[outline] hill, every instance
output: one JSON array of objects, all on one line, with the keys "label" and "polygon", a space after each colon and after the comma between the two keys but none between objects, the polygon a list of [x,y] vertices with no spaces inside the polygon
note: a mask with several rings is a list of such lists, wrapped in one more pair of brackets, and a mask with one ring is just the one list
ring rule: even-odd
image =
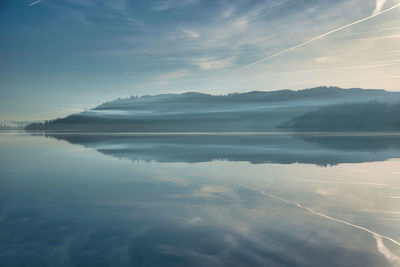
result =
[{"label": "hill", "polygon": [[307,112],[306,114],[296,117],[278,126],[278,128],[290,128],[299,131],[395,131],[400,130],[400,103],[396,104],[381,103],[373,101],[375,102],[333,105],[331,106],[323,107],[314,111]]},{"label": "hill", "polygon": [[107,102],[87,111],[43,123],[35,123],[27,126],[26,130],[63,131],[112,132],[211,132],[276,131],[276,126],[297,116],[325,106],[347,103],[356,103],[372,101],[379,101],[383,103],[392,103],[400,100],[400,93],[381,90],[343,89],[335,87],[319,87],[300,91],[285,90],[266,92],[257,91],[245,93],[237,93],[219,96],[193,92],[180,94],[163,94],[151,96],[133,97]]}]

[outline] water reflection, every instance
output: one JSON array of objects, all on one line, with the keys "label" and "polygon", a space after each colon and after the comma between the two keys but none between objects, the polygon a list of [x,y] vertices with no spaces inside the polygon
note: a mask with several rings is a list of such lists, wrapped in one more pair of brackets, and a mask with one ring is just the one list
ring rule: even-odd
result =
[{"label": "water reflection", "polygon": [[214,160],[245,161],[253,163],[274,163],[283,164],[302,163],[315,164],[320,166],[335,165],[342,163],[357,163],[379,161],[400,157],[400,134],[365,134],[343,133],[305,134],[182,134],[166,135],[134,134],[48,134],[47,136],[68,141],[73,144],[80,144],[86,147],[93,148],[102,153],[119,158],[128,158],[132,160],[138,160],[162,162],[205,162]]},{"label": "water reflection", "polygon": [[[380,155],[375,159],[383,160],[397,154],[396,136],[387,136],[381,147],[358,146],[354,140],[343,147],[336,145],[338,136],[327,146],[326,138],[320,134],[312,143],[304,138],[311,136],[256,135],[222,136],[112,136],[58,135],[56,139],[42,136],[14,135],[0,136],[0,266],[250,266],[397,266],[400,262],[400,246],[388,240],[365,231],[312,213],[304,207],[336,219],[369,229],[376,233],[399,240],[400,219],[399,204],[400,195],[399,160],[345,164],[324,168],[310,164],[250,164],[242,161],[257,163],[268,161],[286,163],[303,160],[302,154],[313,154],[308,159],[317,159],[317,155],[335,154],[333,165],[344,161],[342,155],[346,154],[345,160],[351,160],[351,152],[366,157],[354,159],[372,161],[374,153]],[[371,142],[375,137],[365,136],[365,142]],[[278,151],[286,149],[277,160]],[[209,161],[215,159],[229,159],[229,161]],[[139,161],[122,160],[118,158],[134,159]],[[323,161],[308,161],[319,164]]]}]

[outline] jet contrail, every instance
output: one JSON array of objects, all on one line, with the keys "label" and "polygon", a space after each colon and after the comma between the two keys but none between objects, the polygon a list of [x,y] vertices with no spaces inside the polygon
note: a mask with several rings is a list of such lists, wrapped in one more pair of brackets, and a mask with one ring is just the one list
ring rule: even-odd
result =
[{"label": "jet contrail", "polygon": [[312,42],[325,37],[332,34],[345,29],[352,26],[368,20],[377,16],[383,14],[392,10],[400,6],[400,3],[397,4],[389,8],[375,13],[369,16],[351,23],[325,33],[317,36],[311,39],[292,47],[281,51],[264,58],[252,63],[245,66],[242,68],[247,68],[262,62],[276,57],[291,51],[308,44]]},{"label": "jet contrail", "polygon": [[287,200],[283,198],[261,191],[249,186],[245,186],[248,188],[255,191],[274,199],[296,206],[309,212],[313,214],[324,218],[328,220],[338,222],[364,231],[368,233],[369,233],[375,237],[379,237],[386,240],[390,241],[395,244],[399,246],[400,246],[400,242],[390,237],[380,234],[369,229],[349,222],[335,218],[329,216],[320,212],[314,210],[299,203]]},{"label": "jet contrail", "polygon": [[43,0],[37,0],[37,1],[30,3],[29,6],[32,6],[37,4],[41,2]]}]

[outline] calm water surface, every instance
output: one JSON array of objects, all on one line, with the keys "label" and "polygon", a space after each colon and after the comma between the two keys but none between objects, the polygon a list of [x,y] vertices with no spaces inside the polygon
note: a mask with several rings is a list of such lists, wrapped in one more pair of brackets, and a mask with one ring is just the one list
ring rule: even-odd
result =
[{"label": "calm water surface", "polygon": [[58,134],[46,134],[0,133],[0,266],[238,266],[400,266],[400,136],[395,134],[379,135],[372,134],[356,135],[352,134],[290,135],[275,134],[253,135],[122,135]]}]

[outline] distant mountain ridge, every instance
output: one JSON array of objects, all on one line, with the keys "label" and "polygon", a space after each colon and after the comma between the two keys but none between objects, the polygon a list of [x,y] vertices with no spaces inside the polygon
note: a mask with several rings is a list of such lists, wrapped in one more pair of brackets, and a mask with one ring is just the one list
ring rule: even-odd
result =
[{"label": "distant mountain ridge", "polygon": [[194,92],[190,92],[179,94],[170,94],[146,95],[139,97],[133,97],[106,102],[94,108],[93,110],[122,109],[129,109],[142,107],[147,104],[154,103],[160,103],[167,104],[167,100],[171,105],[166,105],[177,108],[176,104],[198,104],[205,105],[217,104],[252,103],[289,102],[291,101],[331,99],[333,101],[338,98],[342,100],[347,97],[350,98],[358,98],[359,102],[375,99],[385,101],[391,101],[393,96],[400,97],[400,93],[374,89],[363,89],[357,88],[347,89],[343,89],[336,87],[315,87],[317,88],[305,89],[296,91],[290,90],[268,91],[254,91],[242,93],[233,93],[225,95],[216,95]]},{"label": "distant mountain ridge", "polygon": [[59,131],[118,132],[205,132],[272,131],[277,131],[276,126],[288,121],[300,115],[326,106],[342,104],[363,103],[374,101],[389,104],[400,102],[400,93],[381,90],[368,90],[356,88],[350,89],[343,89],[336,87],[318,87],[299,91],[285,90],[264,92],[258,91],[243,93],[234,93],[226,95],[215,95],[193,92],[178,94],[164,94],[149,96],[133,97],[106,102],[90,110],[47,122],[30,124],[25,129],[30,130]]}]

